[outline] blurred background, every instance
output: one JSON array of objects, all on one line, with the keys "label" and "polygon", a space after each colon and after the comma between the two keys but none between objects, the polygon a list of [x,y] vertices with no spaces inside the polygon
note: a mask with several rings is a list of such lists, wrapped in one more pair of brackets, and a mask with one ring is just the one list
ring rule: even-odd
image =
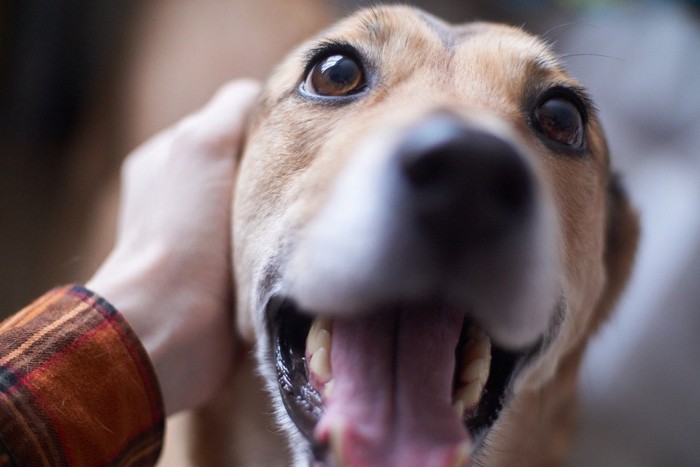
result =
[{"label": "blurred background", "polygon": [[[119,161],[140,142],[203,104],[218,86],[232,78],[246,76],[264,78],[274,64],[297,42],[365,2],[334,0],[152,0],[3,0],[0,4],[0,317],[10,314],[53,285],[87,280],[113,243]],[[590,89],[601,112],[616,166],[623,174],[626,185],[642,216],[643,234],[635,275],[618,311],[590,349],[581,380],[582,429],[571,459],[571,466],[692,466],[700,463],[700,269],[700,8],[699,1],[549,0],[426,0],[412,2],[454,22],[478,19],[504,21],[544,35],[562,55],[569,70]]]}]

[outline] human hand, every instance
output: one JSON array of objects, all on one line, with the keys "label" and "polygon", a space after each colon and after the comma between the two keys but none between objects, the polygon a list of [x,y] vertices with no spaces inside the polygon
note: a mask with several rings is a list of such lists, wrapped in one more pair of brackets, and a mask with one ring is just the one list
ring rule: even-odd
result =
[{"label": "human hand", "polygon": [[122,188],[116,246],[86,286],[104,297],[122,313],[144,345],[155,366],[168,414],[198,405],[211,398],[224,382],[234,362],[235,343],[232,310],[232,272],[230,246],[230,212],[236,159],[248,113],[259,91],[259,85],[252,81],[236,81],[223,87],[204,108],[154,137],[129,155],[122,168]]}]

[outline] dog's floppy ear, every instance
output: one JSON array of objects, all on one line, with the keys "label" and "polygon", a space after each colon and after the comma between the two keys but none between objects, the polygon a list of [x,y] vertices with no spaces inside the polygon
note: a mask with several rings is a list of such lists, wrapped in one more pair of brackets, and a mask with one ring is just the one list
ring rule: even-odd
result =
[{"label": "dog's floppy ear", "polygon": [[596,331],[608,316],[621,294],[631,274],[637,249],[640,232],[638,212],[632,207],[619,174],[612,174],[608,183],[607,222],[607,237],[604,257],[606,272],[606,285],[592,320],[592,331]]}]

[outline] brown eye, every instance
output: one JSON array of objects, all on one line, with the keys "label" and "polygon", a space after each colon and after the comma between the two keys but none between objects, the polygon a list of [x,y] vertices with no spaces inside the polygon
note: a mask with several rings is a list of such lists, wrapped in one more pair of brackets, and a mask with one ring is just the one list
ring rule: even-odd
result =
[{"label": "brown eye", "polygon": [[554,97],[542,103],[535,111],[535,117],[539,128],[545,137],[553,141],[561,143],[574,148],[580,148],[583,143],[583,137],[584,131],[583,118],[577,107],[567,99],[559,97]]},{"label": "brown eye", "polygon": [[365,85],[365,78],[361,67],[355,59],[347,56],[338,54],[329,56],[321,61],[312,68],[306,79],[304,86],[304,90],[309,93],[321,96],[344,96],[356,93],[364,89]]}]

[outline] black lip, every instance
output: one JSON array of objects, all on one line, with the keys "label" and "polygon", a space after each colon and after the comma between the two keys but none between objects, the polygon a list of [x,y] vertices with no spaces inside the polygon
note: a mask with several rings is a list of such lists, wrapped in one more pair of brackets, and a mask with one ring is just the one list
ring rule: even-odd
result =
[{"label": "black lip", "polygon": [[304,354],[305,344],[305,337],[308,332],[312,318],[296,313],[294,306],[289,301],[274,296],[270,301],[267,307],[269,315],[268,325],[270,329],[271,345],[274,356],[274,362],[277,373],[281,396],[286,409],[296,426],[307,439],[312,439],[314,426],[323,412],[323,405],[320,396],[310,384],[307,374],[306,359]]},{"label": "black lip", "polygon": [[[312,320],[310,316],[300,313],[293,301],[281,296],[272,296],[266,306],[266,316],[272,361],[276,370],[281,398],[288,415],[301,434],[309,441],[312,455],[316,461],[323,462],[327,455],[328,447],[314,441],[314,429],[324,410],[322,398],[309,382],[305,352],[305,342]],[[481,400],[476,410],[465,421],[465,425],[478,449],[489,430],[498,418],[502,409],[509,398],[513,381],[531,357],[541,349],[543,343],[539,343],[526,352],[511,352],[492,345],[492,364],[490,374]],[[459,349],[465,340],[460,339]]]}]

